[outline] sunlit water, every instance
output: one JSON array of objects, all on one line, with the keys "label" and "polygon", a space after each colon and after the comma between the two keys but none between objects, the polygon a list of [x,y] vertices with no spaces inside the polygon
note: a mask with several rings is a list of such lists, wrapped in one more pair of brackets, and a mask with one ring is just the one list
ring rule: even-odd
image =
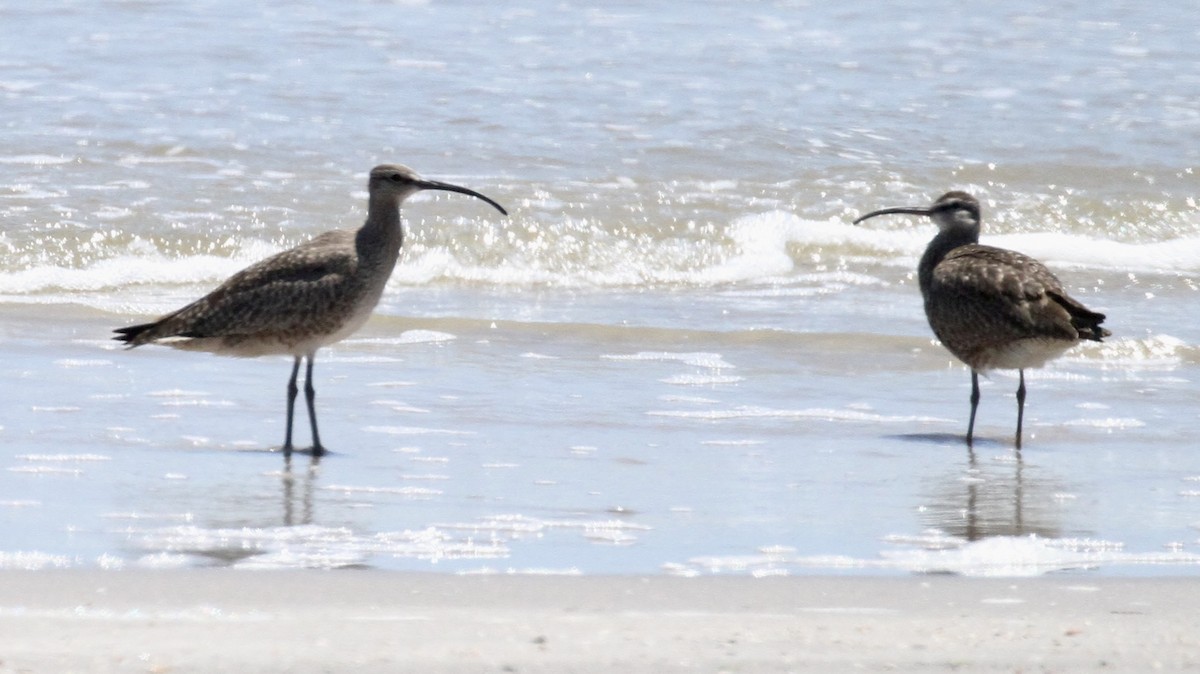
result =
[{"label": "sunlit water", "polygon": [[[1127,575],[1200,571],[1200,489],[1197,284],[1200,279],[1200,45],[1191,11],[1167,4],[1127,4],[793,3],[625,4],[353,2],[305,5],[215,2],[182,4],[110,2],[0,8],[0,97],[6,142],[0,168],[0,568],[232,566],[250,568],[362,566],[459,572],[1037,574],[1074,568]],[[334,453],[319,462],[279,456],[288,359],[230,360],[151,347],[125,353],[107,338],[112,328],[153,317],[198,296],[244,265],[334,227],[356,227],[364,215],[366,170],[388,160],[479,190],[510,208],[509,219],[459,194],[420,195],[406,204],[407,246],[376,317],[361,333],[318,356],[317,385],[323,437]],[[848,224],[867,209],[928,203],[948,189],[968,189],[984,202],[985,240],[1044,259],[1082,302],[1109,315],[1110,341],[1082,346],[1029,378],[1025,451],[1013,452],[1015,373],[996,372],[985,382],[975,451],[964,446],[969,374],[930,338],[913,273],[933,226],[910,216]]]}]

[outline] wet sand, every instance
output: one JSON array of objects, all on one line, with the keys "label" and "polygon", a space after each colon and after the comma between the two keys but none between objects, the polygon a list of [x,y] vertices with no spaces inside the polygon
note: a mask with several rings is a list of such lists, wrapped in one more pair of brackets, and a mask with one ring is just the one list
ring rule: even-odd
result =
[{"label": "wet sand", "polygon": [[[1195,349],[1181,346],[1156,367],[1120,359],[1128,341],[1030,375],[1029,449],[1020,456],[1011,452],[1013,373],[1001,373],[986,383],[976,453],[962,444],[969,376],[931,347],[928,338],[839,332],[711,331],[517,321],[377,316],[357,336],[321,353],[318,385],[323,434],[334,453],[317,465],[300,456],[289,473],[273,448],[282,437],[287,358],[235,360],[158,348],[123,352],[108,337],[112,328],[139,319],[85,308],[6,305],[0,312],[4,341],[0,373],[0,570],[102,569],[163,570],[224,564],[244,570],[353,567],[412,572],[573,571],[588,575],[839,574],[845,570],[1023,576],[1072,569],[1096,569],[1102,574],[1198,573],[1196,496]],[[643,315],[679,294],[610,297],[597,292],[589,314],[615,313],[618,300]],[[570,306],[569,297],[556,295],[546,304]]]},{"label": "wet sand", "polygon": [[1114,672],[1175,671],[1200,667],[1200,584],[1188,579],[1101,579],[1064,576],[1022,580],[976,580],[942,576],[899,578],[780,578],[713,577],[693,579],[635,576],[457,576],[411,573],[299,571],[242,573],[214,570],[156,572],[65,571],[0,573],[0,672],[396,672],[727,672],[931,671]]}]

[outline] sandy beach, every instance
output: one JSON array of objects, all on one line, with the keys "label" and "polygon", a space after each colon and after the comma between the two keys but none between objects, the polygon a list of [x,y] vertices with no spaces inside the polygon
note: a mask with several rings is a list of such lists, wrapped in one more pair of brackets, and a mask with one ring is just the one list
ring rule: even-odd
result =
[{"label": "sandy beach", "polygon": [[712,577],[693,579],[658,577],[468,576],[364,571],[231,573],[215,569],[178,572],[7,572],[0,575],[0,672],[685,672],[986,671],[990,672],[1177,671],[1200,668],[1200,584],[1188,579],[1101,579],[1064,576],[1017,580],[982,580],[939,576],[900,578],[780,578]]}]

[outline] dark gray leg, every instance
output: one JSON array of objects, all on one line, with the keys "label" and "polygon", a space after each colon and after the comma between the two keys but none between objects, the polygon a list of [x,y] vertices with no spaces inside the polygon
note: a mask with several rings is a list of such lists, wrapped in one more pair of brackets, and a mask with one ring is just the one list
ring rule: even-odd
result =
[{"label": "dark gray leg", "polygon": [[294,404],[298,394],[297,379],[301,361],[301,357],[296,357],[287,389],[287,406],[286,429],[285,441],[282,448],[285,458],[289,459],[293,449],[292,438],[292,433],[294,413]]},{"label": "dark gray leg", "polygon": [[966,439],[968,445],[973,444],[973,430],[976,417],[977,407],[980,400],[980,393],[978,379],[978,373],[973,369],[971,373],[972,381],[972,391],[970,399],[971,407],[968,429]]},{"label": "dark gray leg", "polygon": [[1019,369],[1019,385],[1016,394],[1018,405],[1018,411],[1016,435],[1015,443],[1016,449],[1021,450],[1023,415],[1023,411],[1026,395],[1026,389],[1023,374],[1023,369]]},{"label": "dark gray leg", "polygon": [[313,367],[315,354],[309,354],[307,357],[306,380],[305,390],[307,407],[311,428],[313,443],[312,453],[314,457],[319,457],[326,451],[320,442],[315,409],[315,389],[313,383]]}]

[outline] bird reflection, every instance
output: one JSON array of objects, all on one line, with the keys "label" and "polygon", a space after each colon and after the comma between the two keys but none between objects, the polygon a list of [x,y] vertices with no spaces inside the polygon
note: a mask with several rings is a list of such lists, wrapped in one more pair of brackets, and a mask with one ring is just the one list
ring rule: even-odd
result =
[{"label": "bird reflection", "polygon": [[[320,456],[314,452],[306,469],[298,476],[293,471],[292,460],[291,456],[285,457],[285,466],[281,476],[281,480],[283,488],[283,522],[284,526],[304,525],[311,524],[313,520],[313,495],[315,482],[319,472]],[[299,498],[296,494],[296,481],[301,481]],[[297,500],[300,507],[299,519],[297,522],[296,513]]]},{"label": "bird reflection", "polygon": [[931,493],[927,494],[922,516],[924,526],[936,528],[948,535],[972,541],[998,536],[1020,536],[1035,535],[1046,538],[1056,538],[1062,535],[1062,515],[1061,500],[1056,496],[1067,490],[1057,480],[1044,474],[1041,468],[1027,465],[1019,453],[1006,456],[1004,461],[981,463],[974,449],[968,451],[967,462],[950,474],[945,474],[936,479]]}]

